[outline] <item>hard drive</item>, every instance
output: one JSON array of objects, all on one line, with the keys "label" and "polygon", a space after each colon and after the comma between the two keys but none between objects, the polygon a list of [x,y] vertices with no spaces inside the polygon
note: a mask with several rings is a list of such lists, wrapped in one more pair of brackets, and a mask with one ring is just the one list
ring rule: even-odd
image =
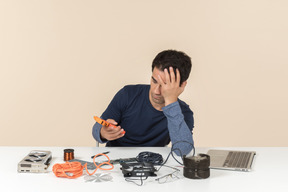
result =
[{"label": "hard drive", "polygon": [[28,173],[26,172],[35,173],[43,173],[47,172],[47,168],[49,167],[51,159],[52,159],[52,155],[50,151],[33,150],[22,160],[18,163],[18,172],[23,173]]}]

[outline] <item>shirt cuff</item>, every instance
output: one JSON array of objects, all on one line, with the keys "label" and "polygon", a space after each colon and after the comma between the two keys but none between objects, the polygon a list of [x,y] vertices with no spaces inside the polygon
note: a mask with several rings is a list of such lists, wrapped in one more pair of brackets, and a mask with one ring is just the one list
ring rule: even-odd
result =
[{"label": "shirt cuff", "polygon": [[100,131],[102,127],[103,126],[97,123],[95,123],[94,127],[95,131],[94,134],[94,138],[100,143],[106,143],[109,141],[105,139],[103,139],[102,141]]},{"label": "shirt cuff", "polygon": [[175,102],[170,104],[162,108],[163,111],[165,115],[167,115],[171,117],[174,117],[179,115],[179,113],[182,114],[181,108],[179,102],[177,101]]}]

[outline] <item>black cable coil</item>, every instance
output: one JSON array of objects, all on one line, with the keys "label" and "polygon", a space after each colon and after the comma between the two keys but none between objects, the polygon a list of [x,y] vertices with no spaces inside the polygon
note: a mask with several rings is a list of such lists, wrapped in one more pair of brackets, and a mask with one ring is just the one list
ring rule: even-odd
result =
[{"label": "black cable coil", "polygon": [[139,153],[137,157],[136,158],[138,162],[142,162],[151,163],[154,165],[161,165],[163,162],[163,158],[161,154],[145,151],[140,153]]},{"label": "black cable coil", "polygon": [[209,177],[210,175],[210,167],[209,169],[210,163],[210,156],[206,154],[198,154],[198,156],[185,157],[183,158],[184,168],[184,177],[192,179],[204,179]]}]

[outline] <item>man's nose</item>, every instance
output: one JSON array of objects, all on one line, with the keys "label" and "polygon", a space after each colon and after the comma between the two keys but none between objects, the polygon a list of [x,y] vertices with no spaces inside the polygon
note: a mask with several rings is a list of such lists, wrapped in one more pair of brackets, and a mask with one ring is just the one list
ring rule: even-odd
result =
[{"label": "man's nose", "polygon": [[159,85],[157,85],[154,90],[155,95],[156,94],[159,94],[160,96],[161,92],[161,88],[160,90],[161,86]]}]

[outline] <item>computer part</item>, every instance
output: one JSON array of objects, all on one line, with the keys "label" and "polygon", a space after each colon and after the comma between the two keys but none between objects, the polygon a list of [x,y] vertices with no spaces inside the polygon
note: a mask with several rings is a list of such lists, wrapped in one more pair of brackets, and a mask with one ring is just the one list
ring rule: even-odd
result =
[{"label": "computer part", "polygon": [[210,156],[210,168],[219,169],[231,170],[242,171],[251,171],[251,168],[254,157],[257,153],[254,151],[243,151],[223,150],[216,150],[212,149],[214,150],[209,150],[207,154]]},{"label": "computer part", "polygon": [[157,176],[155,173],[157,171],[153,165],[154,164],[142,162],[132,163],[126,163],[124,162],[119,164],[123,167],[120,168],[122,171],[124,177],[142,177]]},{"label": "computer part", "polygon": [[19,162],[18,165],[18,172],[23,173],[27,172],[34,173],[43,173],[47,172],[47,169],[50,164],[51,158],[52,160],[52,155],[50,151],[46,151],[32,150],[28,155],[24,157],[24,159]]}]

